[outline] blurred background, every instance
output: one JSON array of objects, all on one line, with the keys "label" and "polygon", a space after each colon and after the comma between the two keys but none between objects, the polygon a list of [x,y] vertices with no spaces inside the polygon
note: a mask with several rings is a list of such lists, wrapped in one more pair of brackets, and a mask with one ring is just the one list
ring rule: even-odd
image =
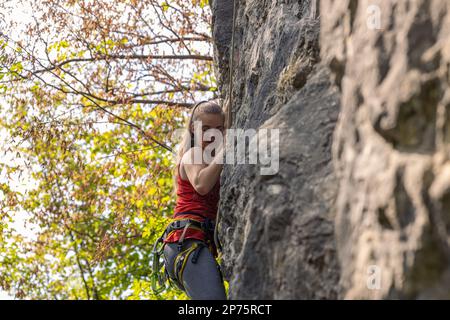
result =
[{"label": "blurred background", "polygon": [[0,297],[24,299],[149,299],[186,298],[181,292],[168,290],[156,296],[149,289],[150,264],[149,255],[154,241],[171,215],[175,199],[172,195],[172,149],[175,145],[173,132],[182,125],[187,112],[195,101],[215,97],[216,83],[212,66],[211,11],[206,0],[148,1],[123,0],[77,1],[16,1],[0,0],[0,11],[0,204]]}]

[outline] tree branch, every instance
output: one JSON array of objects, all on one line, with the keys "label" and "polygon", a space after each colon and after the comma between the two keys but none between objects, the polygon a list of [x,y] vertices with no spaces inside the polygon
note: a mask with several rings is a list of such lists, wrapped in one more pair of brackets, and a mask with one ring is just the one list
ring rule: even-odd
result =
[{"label": "tree branch", "polygon": [[53,64],[51,67],[47,67],[43,69],[34,71],[34,73],[41,73],[50,71],[55,69],[60,68],[65,65],[78,62],[88,62],[106,60],[149,60],[153,59],[168,60],[194,60],[213,61],[213,58],[211,56],[199,55],[131,55],[115,54],[110,55],[105,55],[95,56],[91,58],[76,58],[68,59],[57,64]]}]

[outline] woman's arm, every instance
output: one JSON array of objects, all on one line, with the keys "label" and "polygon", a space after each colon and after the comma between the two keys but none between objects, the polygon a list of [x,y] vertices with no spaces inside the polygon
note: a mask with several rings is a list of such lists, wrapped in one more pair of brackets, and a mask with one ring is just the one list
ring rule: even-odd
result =
[{"label": "woman's arm", "polygon": [[196,191],[201,195],[205,195],[213,188],[220,176],[223,166],[223,147],[220,148],[215,156],[209,165],[203,164],[195,164],[194,159],[195,159],[194,154],[196,152],[200,152],[200,155],[204,151],[199,147],[194,147],[187,151],[183,157],[181,161],[185,170],[187,176],[190,182]]}]

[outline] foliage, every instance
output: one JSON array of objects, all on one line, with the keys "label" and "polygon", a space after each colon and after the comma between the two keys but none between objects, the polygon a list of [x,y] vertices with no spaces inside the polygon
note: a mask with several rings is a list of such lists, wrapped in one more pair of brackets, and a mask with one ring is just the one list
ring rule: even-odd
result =
[{"label": "foliage", "polygon": [[[144,1],[127,0],[109,1],[69,1],[48,0],[29,3],[33,17],[24,27],[25,32],[17,38],[13,37],[15,25],[0,21],[0,110],[5,115],[0,121],[0,128],[10,139],[4,141],[3,152],[13,160],[0,162],[0,287],[19,298],[38,299],[187,299],[179,290],[168,290],[159,295],[152,293],[148,285],[151,269],[150,254],[153,244],[172,215],[175,200],[172,196],[173,134],[183,123],[187,108],[200,98],[210,97],[216,90],[212,67],[209,8],[204,0]],[[35,227],[34,234],[27,236],[19,233],[14,223],[18,213],[24,213],[29,227]],[[17,180],[27,184],[25,190],[15,187]],[[0,11],[11,10],[5,1]]]}]

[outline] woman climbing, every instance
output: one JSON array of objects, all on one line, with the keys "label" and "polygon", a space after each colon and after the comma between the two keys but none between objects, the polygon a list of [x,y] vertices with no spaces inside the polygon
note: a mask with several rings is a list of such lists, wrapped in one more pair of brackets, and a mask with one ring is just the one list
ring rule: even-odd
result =
[{"label": "woman climbing", "polygon": [[[214,243],[214,230],[220,187],[220,176],[223,165],[223,140],[218,143],[219,147],[211,153],[212,157],[209,161],[206,156],[208,150],[207,146],[212,142],[205,134],[208,129],[218,129],[222,135],[224,131],[225,114],[219,104],[214,99],[196,104],[186,124],[186,130],[177,155],[175,171],[175,187],[177,199],[172,222],[168,226],[163,236],[164,249],[163,253],[166,276],[188,295],[192,299],[213,300],[226,299],[226,295],[220,268],[215,259],[217,255],[217,249]],[[198,133],[202,134],[201,143],[197,143],[198,139]],[[197,131],[193,124],[199,124],[201,129]]]}]

